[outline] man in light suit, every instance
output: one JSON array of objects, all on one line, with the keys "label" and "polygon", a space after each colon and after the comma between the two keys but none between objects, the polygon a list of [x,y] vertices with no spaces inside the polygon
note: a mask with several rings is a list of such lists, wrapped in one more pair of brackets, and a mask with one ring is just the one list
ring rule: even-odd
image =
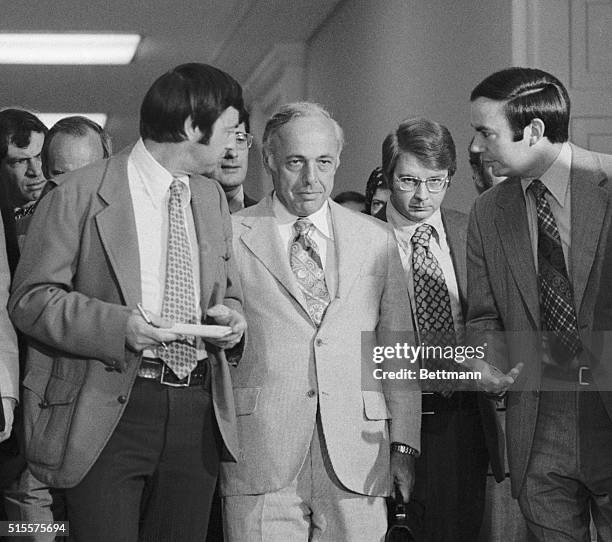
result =
[{"label": "man in light suit", "polygon": [[343,143],[342,130],[324,109],[310,102],[284,105],[267,123],[263,139],[263,159],[274,185],[274,193],[256,205],[233,216],[235,253],[243,286],[245,314],[250,330],[241,365],[232,372],[241,450],[238,464],[223,466],[221,490],[224,498],[225,534],[230,542],[261,540],[268,542],[305,541],[362,542],[382,541],[386,527],[385,497],[394,483],[406,501],[411,492],[414,457],[419,451],[420,415],[420,393],[415,383],[402,382],[392,389],[372,377],[372,365],[361,361],[362,332],[410,330],[407,294],[393,233],[380,222],[338,206],[329,199]]},{"label": "man in light suit", "polygon": [[[456,152],[452,136],[446,127],[430,119],[414,118],[405,120],[385,138],[382,148],[383,171],[392,195],[382,217],[392,225],[407,278],[413,324],[418,331],[422,342],[428,343],[433,331],[437,344],[453,343],[462,347],[465,334],[465,319],[467,282],[465,257],[468,219],[467,215],[442,206],[456,168]],[[431,383],[424,382],[422,438],[422,453],[416,462],[415,487],[408,511],[409,520],[417,539],[432,542],[472,542],[477,539],[483,517],[487,469],[489,461],[497,481],[504,480],[503,435],[496,417],[494,403],[467,383],[460,385],[449,381],[432,389]],[[425,249],[432,261],[424,265],[418,248],[424,233],[427,240]],[[451,361],[442,369],[461,370],[461,366]],[[426,367],[428,362],[435,366],[440,361],[422,360]]]},{"label": "man in light suit", "polygon": [[[32,474],[52,487],[64,487],[72,540],[83,541],[192,541],[204,537],[221,454],[231,460],[237,455],[234,406],[225,349],[237,345],[246,326],[241,310],[241,293],[232,255],[230,219],[224,195],[219,185],[202,176],[212,174],[226,147],[235,146],[235,132],[243,103],[240,85],[228,75],[208,65],[183,64],[161,76],[148,91],[141,108],[140,140],[129,150],[66,175],[60,185],[43,198],[30,225],[9,304],[14,323],[30,340],[24,385],[26,454]],[[174,322],[195,324],[207,321],[230,326],[229,334],[204,342],[168,329]]]},{"label": "man in light suit", "polygon": [[544,541],[590,540],[588,533],[590,511],[602,540],[612,537],[612,421],[612,399],[605,373],[609,373],[610,358],[597,359],[591,343],[596,300],[604,295],[608,301],[611,267],[603,264],[612,249],[609,232],[612,218],[610,195],[612,157],[587,151],[567,142],[570,106],[567,91],[556,77],[537,69],[511,68],[493,74],[480,83],[471,93],[471,123],[476,133],[470,150],[481,154],[485,166],[491,166],[494,175],[509,177],[477,199],[471,214],[468,239],[468,332],[474,342],[487,343],[488,365],[474,368],[484,369],[483,387],[493,393],[508,391],[506,420],[508,453],[513,495],[517,497],[532,539]]}]

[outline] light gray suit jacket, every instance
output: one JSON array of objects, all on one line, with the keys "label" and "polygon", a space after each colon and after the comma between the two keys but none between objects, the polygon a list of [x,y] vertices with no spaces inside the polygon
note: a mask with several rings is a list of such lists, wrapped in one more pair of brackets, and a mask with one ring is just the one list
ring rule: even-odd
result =
[{"label": "light gray suit jacket", "polygon": [[287,247],[282,246],[270,196],[258,204],[232,216],[234,227],[234,248],[243,286],[245,315],[250,329],[240,367],[231,370],[241,448],[238,464],[223,465],[221,490],[224,495],[257,494],[274,491],[287,486],[295,479],[308,452],[315,425],[318,409],[330,460],[336,475],[345,487],[360,494],[386,495],[390,488],[389,441],[404,442],[418,449],[420,444],[420,391],[414,382],[386,389],[382,383],[367,378],[374,367],[368,362],[363,372],[361,337],[363,331],[411,329],[407,292],[395,240],[387,226],[369,217],[348,210],[330,201],[338,274],[337,292],[330,304],[318,329],[310,319],[305,302],[290,268]]},{"label": "light gray suit jacket", "polygon": [[[538,284],[528,227],[525,202],[520,180],[516,178],[501,183],[478,198],[471,212],[468,236],[468,334],[474,343],[487,343],[488,361],[505,372],[518,363],[524,362],[525,366],[507,399],[506,429],[508,454],[513,494],[517,496],[524,480],[537,418],[542,368],[541,342],[537,332],[541,329]],[[598,296],[605,295],[609,300],[610,292],[601,290],[604,284],[611,284],[612,266],[603,264],[612,249],[610,230],[612,222],[612,205],[610,195],[612,183],[612,156],[593,153],[572,145],[572,160],[570,180],[571,200],[571,249],[570,254],[574,299],[582,342],[585,346],[585,362],[595,367],[594,375],[602,390],[609,389],[609,377],[612,358],[602,359],[594,352],[592,330],[596,328],[595,307]],[[612,416],[612,398],[610,393],[601,393],[607,409]]]},{"label": "light gray suit jacket", "polygon": [[[126,347],[126,320],[141,298],[140,266],[137,233],[127,175],[128,151],[63,176],[61,184],[42,199],[33,217],[14,281],[9,307],[14,323],[29,339],[27,366],[23,381],[24,425],[27,458],[31,470],[36,477],[53,487],[71,487],[78,483],[92,466],[116,427],[128,400],[140,362],[139,356]],[[225,197],[219,185],[205,178],[195,176],[190,179],[191,201],[199,248],[202,311],[219,302],[241,311],[241,292],[232,256],[230,220]],[[210,360],[214,409],[226,452],[231,457],[237,453],[234,404],[225,352],[207,344]]]}]

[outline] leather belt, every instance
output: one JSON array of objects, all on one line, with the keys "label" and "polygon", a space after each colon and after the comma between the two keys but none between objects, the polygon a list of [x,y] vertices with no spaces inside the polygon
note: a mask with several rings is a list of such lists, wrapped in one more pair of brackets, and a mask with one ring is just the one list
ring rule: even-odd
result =
[{"label": "leather belt", "polygon": [[476,392],[466,391],[455,391],[448,399],[437,393],[431,392],[422,392],[422,415],[432,415],[444,411],[463,411],[478,410],[478,397]]},{"label": "leather belt", "polygon": [[188,387],[201,386],[210,389],[210,372],[207,358],[198,361],[197,365],[187,377],[180,379],[165,364],[160,358],[142,358],[141,363],[137,375],[140,378],[156,381],[163,385],[174,387]]},{"label": "leather belt", "polygon": [[581,366],[577,368],[564,368],[553,365],[545,364],[543,367],[543,376],[550,379],[577,383],[583,386],[590,386],[593,382],[591,368],[587,366]]}]

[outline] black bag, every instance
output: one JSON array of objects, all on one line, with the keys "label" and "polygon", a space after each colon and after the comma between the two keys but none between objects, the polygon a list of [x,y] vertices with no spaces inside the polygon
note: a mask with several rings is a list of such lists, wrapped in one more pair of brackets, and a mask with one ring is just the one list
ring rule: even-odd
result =
[{"label": "black bag", "polygon": [[390,510],[389,519],[389,527],[385,538],[385,542],[417,542],[412,530],[408,523],[405,505],[402,501],[400,493],[399,499],[395,500],[390,499],[388,500]]}]

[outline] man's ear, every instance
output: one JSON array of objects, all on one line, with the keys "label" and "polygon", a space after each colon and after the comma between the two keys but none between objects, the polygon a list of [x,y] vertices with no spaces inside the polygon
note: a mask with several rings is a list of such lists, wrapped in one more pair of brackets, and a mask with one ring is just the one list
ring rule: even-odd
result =
[{"label": "man's ear", "polygon": [[528,138],[529,145],[532,146],[539,142],[539,141],[545,137],[545,125],[543,121],[539,118],[534,118],[525,129],[525,134]]},{"label": "man's ear", "polygon": [[265,169],[267,173],[271,175],[273,170],[272,163],[272,157],[270,153],[264,148],[262,148],[262,161]]},{"label": "man's ear", "polygon": [[202,138],[202,134],[199,128],[194,126],[193,121],[191,116],[188,116],[184,122],[184,133],[186,134],[187,140],[192,141],[198,141]]}]

